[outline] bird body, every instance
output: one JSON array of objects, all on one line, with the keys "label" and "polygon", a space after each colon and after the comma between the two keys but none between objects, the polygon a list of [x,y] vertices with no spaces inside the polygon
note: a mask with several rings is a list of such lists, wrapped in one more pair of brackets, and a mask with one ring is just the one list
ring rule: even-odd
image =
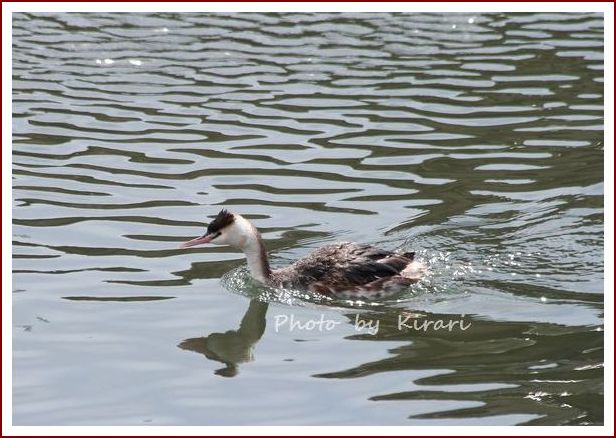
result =
[{"label": "bird body", "polygon": [[272,270],[269,264],[267,253],[260,234],[251,222],[239,215],[222,210],[210,224],[205,234],[182,245],[186,247],[209,243],[230,245],[242,250],[246,255],[249,269],[253,278],[267,286],[300,289],[340,298],[357,299],[376,299],[396,294],[419,280],[425,268],[421,263],[415,260],[415,252],[399,253],[381,249],[368,245],[349,242],[330,244],[317,249],[286,267]]},{"label": "bird body", "polygon": [[273,272],[272,277],[274,285],[299,289],[305,289],[326,295],[348,298],[380,298],[385,295],[394,294],[419,280],[417,268],[418,263],[414,261],[414,253],[399,254],[371,246],[349,242],[340,242],[319,248],[288,266]]}]

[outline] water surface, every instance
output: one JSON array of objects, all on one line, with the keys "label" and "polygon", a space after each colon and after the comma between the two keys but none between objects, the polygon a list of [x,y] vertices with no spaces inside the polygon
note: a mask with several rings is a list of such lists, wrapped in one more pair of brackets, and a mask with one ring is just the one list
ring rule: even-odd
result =
[{"label": "water surface", "polygon": [[[18,425],[577,425],[603,424],[603,164],[603,16],[596,14],[306,14],[86,14],[21,14],[13,16],[13,422]],[[263,290],[249,280],[242,255],[227,246],[178,250],[178,244],[203,232],[204,224],[223,207],[247,216],[260,228],[275,264],[283,264],[325,243],[348,239],[416,253],[431,268],[426,280],[395,299],[373,304],[320,300],[290,291]],[[436,329],[436,322],[459,321],[453,330]],[[379,323],[378,331],[358,327],[361,321]],[[417,320],[419,330],[398,325]],[[290,330],[291,319],[303,327]]]}]

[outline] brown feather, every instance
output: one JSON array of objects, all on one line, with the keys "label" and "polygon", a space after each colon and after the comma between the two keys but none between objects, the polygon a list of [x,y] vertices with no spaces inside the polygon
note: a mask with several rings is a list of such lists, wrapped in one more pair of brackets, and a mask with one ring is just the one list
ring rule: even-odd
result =
[{"label": "brown feather", "polygon": [[234,218],[233,214],[229,212],[225,209],[222,209],[213,221],[208,224],[207,229],[207,234],[215,233],[219,231],[234,222]]},{"label": "brown feather", "polygon": [[413,261],[414,253],[400,254],[366,245],[347,242],[338,244],[328,245],[318,249],[287,267],[272,272],[272,284],[303,289],[307,289],[323,294],[349,298],[371,297],[376,299],[376,295],[388,296],[398,292],[409,285],[415,283],[418,279],[408,278],[400,274]]}]

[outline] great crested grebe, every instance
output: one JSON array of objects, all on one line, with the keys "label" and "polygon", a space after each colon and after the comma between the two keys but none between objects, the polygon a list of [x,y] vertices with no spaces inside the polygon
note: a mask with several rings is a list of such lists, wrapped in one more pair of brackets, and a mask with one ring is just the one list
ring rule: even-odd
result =
[{"label": "great crested grebe", "polygon": [[259,232],[253,224],[239,214],[235,214],[223,209],[207,227],[206,233],[181,245],[184,248],[209,243],[220,245],[229,245],[243,251],[246,256],[251,276],[264,285],[305,290],[342,298],[379,298],[396,294],[408,286],[418,281],[425,269],[423,264],[415,260],[415,252],[397,253],[377,248],[369,245],[346,242],[332,244],[319,248],[288,266],[280,269],[271,269],[266,250]]}]

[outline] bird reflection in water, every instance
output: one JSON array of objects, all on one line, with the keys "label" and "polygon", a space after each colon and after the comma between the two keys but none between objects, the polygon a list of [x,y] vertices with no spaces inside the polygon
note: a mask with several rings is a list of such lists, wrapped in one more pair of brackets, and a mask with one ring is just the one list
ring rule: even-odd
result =
[{"label": "bird reflection in water", "polygon": [[202,354],[209,359],[223,363],[226,367],[216,370],[215,374],[226,377],[235,377],[239,372],[239,364],[254,361],[254,347],[263,335],[266,325],[266,315],[268,304],[257,299],[253,299],[240,323],[240,327],[236,330],[232,330],[222,333],[212,333],[207,336],[187,339],[178,344],[179,348]]}]

